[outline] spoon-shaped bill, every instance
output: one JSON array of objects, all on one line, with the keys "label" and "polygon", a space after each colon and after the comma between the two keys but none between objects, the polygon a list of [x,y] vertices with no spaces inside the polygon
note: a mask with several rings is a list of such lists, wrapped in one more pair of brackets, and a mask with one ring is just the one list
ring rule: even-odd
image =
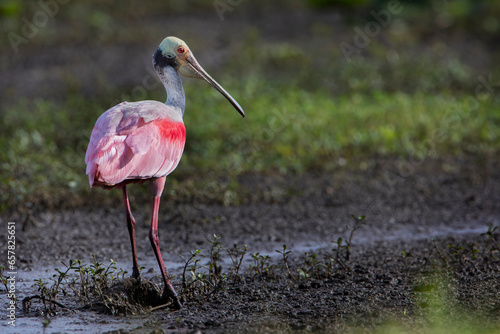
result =
[{"label": "spoon-shaped bill", "polygon": [[245,117],[245,114],[242,108],[234,98],[218,83],[204,70],[191,53],[187,58],[187,66],[189,66],[189,70],[197,74],[198,76],[206,81],[221,93],[233,106],[241,115],[243,117]]}]

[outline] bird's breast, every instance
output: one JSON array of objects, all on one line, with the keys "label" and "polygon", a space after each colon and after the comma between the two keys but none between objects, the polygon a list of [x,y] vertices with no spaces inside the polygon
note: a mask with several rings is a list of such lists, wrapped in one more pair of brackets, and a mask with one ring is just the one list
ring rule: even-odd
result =
[{"label": "bird's breast", "polygon": [[175,143],[184,143],[186,139],[186,130],[183,122],[173,120],[166,118],[168,119],[162,119],[154,121],[154,125],[157,127],[160,138],[164,141]]}]

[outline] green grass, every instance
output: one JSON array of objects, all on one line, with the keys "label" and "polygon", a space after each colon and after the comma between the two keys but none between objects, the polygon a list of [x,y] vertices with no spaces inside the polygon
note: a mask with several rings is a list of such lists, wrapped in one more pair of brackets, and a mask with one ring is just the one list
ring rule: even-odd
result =
[{"label": "green grass", "polygon": [[[178,183],[209,182],[211,177],[228,174],[232,176],[248,172],[281,173],[298,173],[310,170],[332,170],[344,164],[356,168],[356,163],[375,156],[401,156],[421,159],[445,156],[496,154],[500,151],[500,105],[492,99],[478,99],[469,96],[387,93],[333,97],[326,93],[306,91],[292,88],[264,93],[255,90],[251,81],[245,84],[233,82],[226,84],[245,109],[247,117],[243,120],[222,97],[203,84],[186,84],[188,100],[185,122],[188,130],[188,139],[184,155],[178,168],[171,176],[173,193],[182,188]],[[85,173],[84,156],[90,133],[96,119],[106,108],[104,103],[73,97],[58,105],[49,101],[21,102],[5,110],[0,125],[0,164],[1,210],[32,204],[42,203],[49,206],[70,205],[80,197],[88,195],[90,191]]]},{"label": "green grass", "polygon": [[[496,151],[499,147],[498,128],[500,124],[499,106],[487,101],[478,103],[477,107],[467,107],[470,97],[457,97],[447,94],[432,96],[421,94],[409,95],[400,93],[390,94],[379,93],[372,96],[357,95],[332,98],[326,94],[291,89],[280,93],[240,97],[248,116],[242,121],[222,99],[217,103],[213,103],[215,98],[207,94],[192,94],[205,106],[201,112],[193,110],[186,112],[189,138],[185,168],[206,166],[213,170],[232,168],[235,172],[254,171],[300,172],[311,168],[326,169],[336,167],[338,158],[342,157],[348,161],[378,155],[427,155],[432,148],[439,154],[457,155],[463,152],[484,153]],[[212,159],[215,155],[224,159]],[[203,126],[199,124],[201,117]]]},{"label": "green grass", "polygon": [[[321,19],[310,26],[310,39],[272,41],[260,28],[250,24],[223,49],[212,50],[215,57],[224,57],[219,68],[205,68],[240,102],[248,116],[243,120],[222,97],[205,83],[185,80],[187,103],[185,120],[188,136],[185,153],[179,166],[169,179],[168,195],[182,200],[201,188],[221,188],[222,179],[248,172],[277,173],[299,173],[311,170],[329,171],[344,166],[355,168],[366,159],[398,156],[420,160],[439,156],[494,155],[499,152],[500,102],[497,89],[489,96],[475,96],[478,78],[491,76],[495,84],[500,74],[498,64],[480,66],[469,61],[458,50],[439,42],[425,43],[429,29],[438,29],[426,20],[425,12],[433,9],[423,4],[409,8],[401,16],[408,27],[395,35],[390,28],[385,30],[347,64],[339,46],[340,40],[352,43],[355,26],[364,26],[366,19],[346,11],[346,21],[334,26]],[[0,104],[0,212],[40,204],[57,207],[81,204],[81,199],[103,193],[89,189],[85,174],[84,157],[90,133],[96,119],[115,101],[132,92],[131,87],[108,85],[105,70],[94,85],[95,90],[84,97],[72,68],[61,68],[66,74],[59,85],[49,90],[66,95],[65,100],[48,99],[23,100],[4,92],[9,103]],[[35,55],[37,49],[47,45],[87,45],[105,50],[111,45],[134,46],[140,39],[146,45],[157,42],[155,19],[136,24],[137,10],[134,6],[121,6],[114,17],[115,8],[90,0],[82,3],[62,6],[56,18],[28,44],[23,46],[23,53]],[[28,3],[8,1],[0,10],[6,30],[19,31],[18,23],[22,16],[31,17],[39,8]],[[203,47],[213,48],[216,43],[202,41],[187,27],[176,32],[189,42],[202,64],[208,52]],[[174,8],[180,14],[190,13],[196,8],[216,17],[211,1],[197,0],[193,5]],[[140,17],[170,13],[171,4],[148,3]],[[285,8],[309,8],[307,4],[322,7],[342,3],[337,1],[297,1]],[[369,17],[370,8],[382,8],[373,1],[359,1],[360,10]],[[165,92],[160,88],[147,93],[146,99],[165,100]],[[244,2],[234,13],[241,15],[253,5],[269,11],[273,8]],[[496,13],[498,5],[482,8],[480,21]],[[1,68],[9,65],[8,53],[0,58]],[[487,40],[489,35],[482,31],[472,36]],[[102,199],[119,197],[118,192],[108,192]],[[471,52],[483,52],[481,45],[471,45]],[[110,25],[120,34],[105,34]],[[0,48],[12,51],[5,41],[0,43]],[[456,20],[459,27],[468,20]]]}]

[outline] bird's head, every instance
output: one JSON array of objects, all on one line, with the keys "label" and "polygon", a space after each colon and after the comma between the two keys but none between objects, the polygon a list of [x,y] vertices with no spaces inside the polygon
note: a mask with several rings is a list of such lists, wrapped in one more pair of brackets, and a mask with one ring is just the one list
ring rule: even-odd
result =
[{"label": "bird's head", "polygon": [[185,42],[176,37],[170,36],[164,39],[160,44],[153,57],[153,64],[156,70],[159,71],[168,66],[173,68],[186,77],[202,79],[206,81],[221,93],[235,108],[244,118],[245,114],[241,107],[231,95],[225,91],[223,87],[219,84],[201,67]]}]

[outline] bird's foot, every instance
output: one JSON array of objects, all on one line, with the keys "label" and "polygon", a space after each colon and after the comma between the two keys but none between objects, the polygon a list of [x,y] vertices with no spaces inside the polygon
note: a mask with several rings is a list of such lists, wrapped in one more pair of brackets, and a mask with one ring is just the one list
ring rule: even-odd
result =
[{"label": "bird's foot", "polygon": [[179,298],[175,291],[171,291],[167,288],[165,288],[161,298],[164,301],[171,300],[172,302],[172,309],[177,310],[181,309],[182,307],[182,303],[181,303]]},{"label": "bird's foot", "polygon": [[138,284],[141,283],[142,279],[142,276],[139,270],[133,270],[132,276],[131,277],[135,279],[136,279],[136,280]]}]

